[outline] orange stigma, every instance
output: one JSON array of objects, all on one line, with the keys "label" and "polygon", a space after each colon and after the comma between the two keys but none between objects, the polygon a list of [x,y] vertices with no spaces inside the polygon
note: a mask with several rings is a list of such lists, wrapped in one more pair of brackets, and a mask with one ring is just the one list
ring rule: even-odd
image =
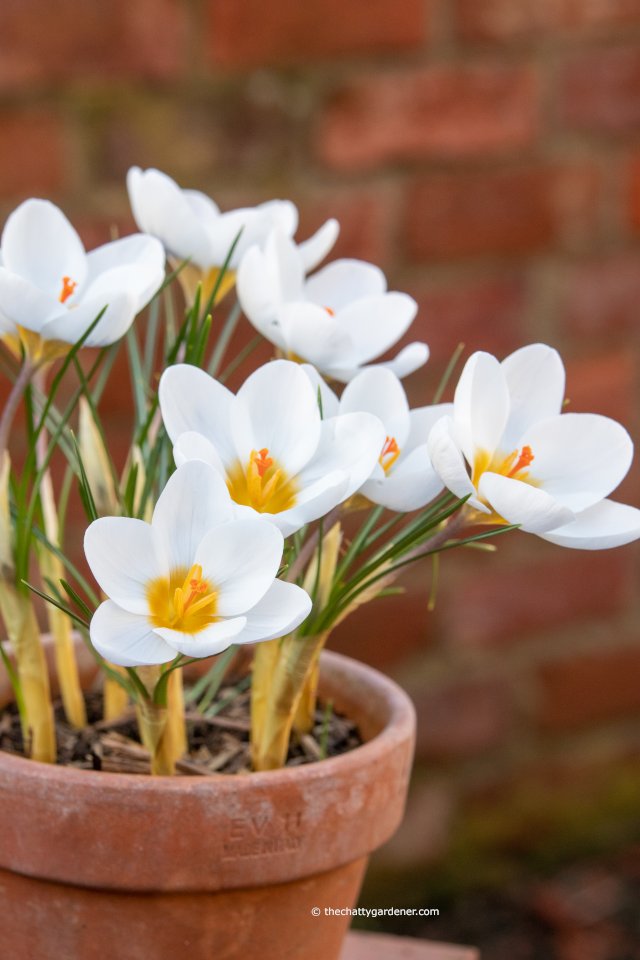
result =
[{"label": "orange stigma", "polygon": [[525,470],[535,459],[530,447],[526,446],[520,451],[520,455],[507,475],[509,477],[513,477],[522,470]]},{"label": "orange stigma", "polygon": [[335,315],[335,311],[331,308],[327,306],[324,307],[324,308],[327,313],[332,317],[336,316]]},{"label": "orange stigma", "polygon": [[[505,475],[508,477],[515,477],[516,474],[529,466],[535,458],[530,446],[525,445],[522,449],[518,458]],[[517,450],[510,454],[512,458],[516,458]]]},{"label": "orange stigma", "polygon": [[397,460],[401,452],[396,440],[395,437],[391,437],[387,436],[379,458],[379,462],[386,473],[388,472]]},{"label": "orange stigma", "polygon": [[260,479],[264,478],[265,473],[273,464],[273,459],[268,456],[269,452],[268,448],[263,448],[257,453],[252,454],[252,459],[258,472]]},{"label": "orange stigma", "polygon": [[78,283],[67,276],[62,277],[62,289],[59,298],[59,302],[65,303],[69,297],[71,297],[78,285]]}]

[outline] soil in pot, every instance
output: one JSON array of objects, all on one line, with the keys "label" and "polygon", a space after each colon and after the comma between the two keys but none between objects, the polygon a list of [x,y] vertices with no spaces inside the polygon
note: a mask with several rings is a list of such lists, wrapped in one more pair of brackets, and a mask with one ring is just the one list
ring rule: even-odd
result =
[{"label": "soil in pot", "polygon": [[[177,762],[176,775],[238,774],[250,772],[250,694],[245,682],[229,687],[222,687],[204,714],[194,710],[186,713],[189,752]],[[150,772],[149,753],[140,741],[133,707],[119,718],[107,721],[103,719],[102,694],[97,692],[86,696],[88,726],[78,731],[66,723],[60,702],[54,704],[59,765],[109,772],[143,774]],[[330,702],[318,704],[313,729],[307,734],[292,737],[286,765],[292,767],[314,762],[345,753],[361,745],[363,741],[354,722],[336,713]],[[25,756],[21,727],[16,708],[12,704],[0,717],[0,750]]]}]

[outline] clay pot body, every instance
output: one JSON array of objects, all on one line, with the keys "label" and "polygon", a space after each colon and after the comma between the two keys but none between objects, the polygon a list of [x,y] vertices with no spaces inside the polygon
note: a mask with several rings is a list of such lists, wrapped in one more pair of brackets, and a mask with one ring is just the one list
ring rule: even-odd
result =
[{"label": "clay pot body", "polygon": [[333,653],[322,654],[321,691],[339,710],[358,722],[366,744],[348,754],[305,766],[249,775],[163,778],[93,772],[43,765],[0,752],[0,896],[4,953],[19,960],[214,960],[337,960],[350,917],[324,915],[325,908],[354,907],[369,854],[391,836],[402,819],[413,752],[415,722],[413,708],[405,693],[389,679],[362,664]]}]

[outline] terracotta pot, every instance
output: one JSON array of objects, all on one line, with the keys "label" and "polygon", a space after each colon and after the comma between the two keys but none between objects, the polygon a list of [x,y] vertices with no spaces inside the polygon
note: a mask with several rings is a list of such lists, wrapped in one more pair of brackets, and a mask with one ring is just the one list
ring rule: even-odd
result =
[{"label": "terracotta pot", "polygon": [[339,710],[358,722],[366,744],[348,754],[306,766],[249,775],[163,778],[91,772],[39,764],[0,752],[0,893],[3,953],[18,960],[266,960],[337,960],[350,917],[324,915],[324,907],[341,908],[355,905],[369,854],[392,835],[402,819],[412,758],[415,723],[413,707],[405,693],[389,679],[365,665],[333,653],[322,654],[321,690]]}]

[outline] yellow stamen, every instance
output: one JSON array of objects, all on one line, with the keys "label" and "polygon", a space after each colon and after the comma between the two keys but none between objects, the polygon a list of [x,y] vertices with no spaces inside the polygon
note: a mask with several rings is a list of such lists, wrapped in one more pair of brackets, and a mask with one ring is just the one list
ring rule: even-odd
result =
[{"label": "yellow stamen", "polygon": [[59,302],[65,303],[68,298],[72,296],[78,285],[78,283],[67,276],[62,277],[62,289],[59,298]]},{"label": "yellow stamen", "polygon": [[269,454],[268,448],[263,448],[258,451],[252,449],[245,469],[239,462],[228,472],[227,485],[231,496],[237,503],[249,506],[259,512],[278,513],[291,508],[296,502],[297,487],[295,483]]},{"label": "yellow stamen", "polygon": [[[510,479],[515,479],[533,486],[538,486],[538,481],[531,477],[527,469],[535,459],[532,449],[529,445],[525,445],[521,448],[517,448],[507,455],[498,452],[492,456],[484,450],[480,450],[476,453],[472,473],[472,482],[477,490],[482,475],[486,472],[496,473]],[[493,511],[489,514],[485,514],[479,511],[471,510],[474,522],[485,523],[508,523],[502,517]],[[492,507],[489,503],[483,500],[487,506]]]},{"label": "yellow stamen", "polygon": [[194,564],[189,570],[181,569],[173,570],[169,578],[158,578],[148,584],[146,590],[152,626],[174,629],[193,634],[198,633],[216,620],[217,593],[210,582],[204,578],[201,564]]}]

